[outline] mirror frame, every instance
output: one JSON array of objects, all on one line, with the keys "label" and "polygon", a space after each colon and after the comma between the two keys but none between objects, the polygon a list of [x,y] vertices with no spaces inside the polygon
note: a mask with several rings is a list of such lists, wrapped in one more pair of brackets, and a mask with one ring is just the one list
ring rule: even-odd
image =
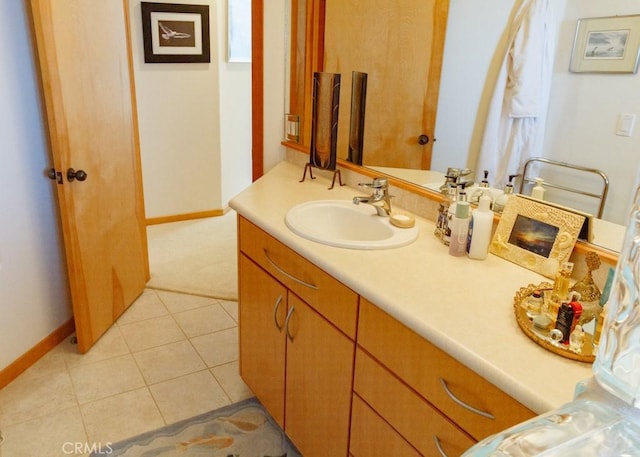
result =
[{"label": "mirror frame", "polygon": [[[252,176],[254,182],[264,174],[264,52],[263,48],[264,42],[264,0],[251,0],[252,26],[252,142]],[[395,177],[353,164],[342,159],[337,159],[337,165],[344,169],[350,170],[368,177],[373,177],[385,175],[391,185],[425,198],[439,202],[445,200],[443,196],[423,187],[402,180]],[[603,262],[616,266],[618,259],[619,253],[579,240],[575,244],[574,250],[576,254],[585,255],[589,252],[596,252]],[[309,149],[297,143],[282,141],[281,144],[288,148],[303,153],[309,154]]]}]

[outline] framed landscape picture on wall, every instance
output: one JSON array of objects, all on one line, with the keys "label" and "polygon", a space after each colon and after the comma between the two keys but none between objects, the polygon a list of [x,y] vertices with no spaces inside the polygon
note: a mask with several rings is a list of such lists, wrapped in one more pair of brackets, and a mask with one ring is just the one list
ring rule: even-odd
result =
[{"label": "framed landscape picture on wall", "polygon": [[640,15],[630,15],[628,16],[619,16],[578,19],[571,58],[570,71],[576,73],[637,73],[640,51]]}]

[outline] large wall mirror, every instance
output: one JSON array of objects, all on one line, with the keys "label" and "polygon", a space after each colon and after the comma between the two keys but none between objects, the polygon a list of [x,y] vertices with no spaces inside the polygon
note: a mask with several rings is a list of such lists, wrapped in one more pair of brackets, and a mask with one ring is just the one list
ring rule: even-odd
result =
[{"label": "large wall mirror", "polygon": [[[423,175],[425,171],[444,173],[448,167],[474,168],[482,136],[488,103],[501,61],[509,23],[521,0],[489,0],[482,2],[471,0],[422,0],[345,2],[340,0],[288,0],[289,56],[288,89],[285,110],[300,116],[300,145],[308,146],[310,90],[308,75],[315,71],[340,72],[343,76],[341,97],[338,157],[345,160],[348,153],[351,71],[368,72],[363,166],[404,179]],[[630,0],[615,11],[596,0],[560,0],[553,3],[557,43],[545,144],[545,157],[601,170],[609,176],[611,188],[602,219],[618,225],[612,230],[621,232],[638,180],[636,175],[640,158],[636,140],[615,135],[618,114],[632,112],[640,103],[640,79],[635,75],[571,74],[568,69],[577,17],[634,14]],[[620,156],[620,161],[611,160],[612,154]],[[414,87],[412,79],[423,85]],[[501,188],[505,183],[491,183]]]}]

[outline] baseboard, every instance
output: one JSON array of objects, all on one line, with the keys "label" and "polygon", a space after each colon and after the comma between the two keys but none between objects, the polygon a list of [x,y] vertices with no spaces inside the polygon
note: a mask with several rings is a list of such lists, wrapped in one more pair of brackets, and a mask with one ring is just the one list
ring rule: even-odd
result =
[{"label": "baseboard", "polygon": [[73,318],[71,318],[61,326],[54,331],[0,372],[0,390],[7,385],[34,364],[42,357],[75,331],[75,326]]},{"label": "baseboard", "polygon": [[161,224],[165,223],[182,221],[198,219],[210,217],[216,217],[224,215],[230,208],[226,208],[224,209],[211,210],[207,211],[190,213],[176,215],[156,217],[154,218],[147,218],[145,222],[147,226]]}]

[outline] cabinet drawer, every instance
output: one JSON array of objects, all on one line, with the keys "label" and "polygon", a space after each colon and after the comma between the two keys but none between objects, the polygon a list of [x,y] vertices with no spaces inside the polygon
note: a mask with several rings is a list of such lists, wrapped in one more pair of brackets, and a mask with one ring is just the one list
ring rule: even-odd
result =
[{"label": "cabinet drawer", "polygon": [[361,349],[357,349],[354,387],[354,392],[364,399],[375,410],[413,446],[423,455],[440,455],[437,446],[441,446],[445,455],[453,456],[460,455],[476,442],[422,398]]},{"label": "cabinet drawer", "polygon": [[239,249],[243,252],[332,323],[348,336],[354,339],[356,329],[358,302],[358,295],[350,289],[244,218],[239,216],[238,220],[239,240]]},{"label": "cabinet drawer", "polygon": [[[535,416],[533,412],[487,381],[366,300],[361,298],[358,340],[358,344],[365,349],[421,395],[460,426],[475,439],[479,440]],[[490,414],[492,419],[463,406],[459,403],[471,406],[476,409]]]},{"label": "cabinet drawer", "polygon": [[397,432],[359,397],[354,394],[353,401],[351,428],[350,453],[353,457],[420,457],[420,454]]}]

